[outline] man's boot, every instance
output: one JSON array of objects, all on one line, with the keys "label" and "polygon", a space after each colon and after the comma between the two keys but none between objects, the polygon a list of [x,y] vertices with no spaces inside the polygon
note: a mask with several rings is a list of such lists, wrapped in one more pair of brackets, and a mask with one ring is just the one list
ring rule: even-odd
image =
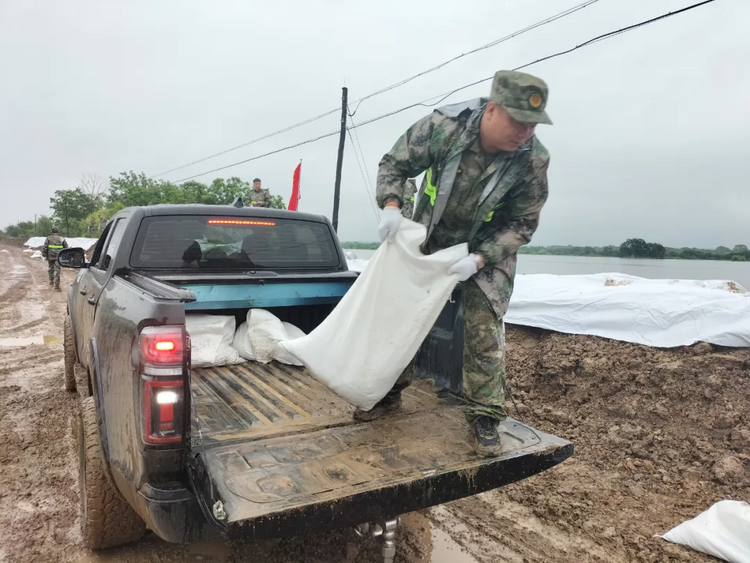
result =
[{"label": "man's boot", "polygon": [[473,439],[475,451],[478,455],[486,457],[496,457],[502,453],[502,446],[500,437],[498,431],[498,421],[486,416],[479,416],[474,419],[472,426]]},{"label": "man's boot", "polygon": [[401,390],[396,391],[391,391],[370,410],[366,411],[358,409],[354,412],[353,417],[356,421],[363,422],[368,422],[379,418],[388,413],[396,410],[400,408],[402,404]]}]

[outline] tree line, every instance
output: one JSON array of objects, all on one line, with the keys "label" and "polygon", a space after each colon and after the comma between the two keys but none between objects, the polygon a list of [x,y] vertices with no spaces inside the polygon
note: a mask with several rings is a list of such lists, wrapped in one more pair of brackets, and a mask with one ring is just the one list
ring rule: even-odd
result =
[{"label": "tree line", "polygon": [[[130,171],[109,178],[108,184],[96,175],[84,175],[75,189],[56,190],[50,201],[51,216],[43,215],[11,225],[0,231],[4,236],[25,238],[48,235],[52,227],[58,227],[64,236],[79,237],[90,235],[99,236],[98,224],[100,216],[108,219],[125,207],[164,204],[186,204],[193,203],[223,205],[231,204],[238,196],[246,202],[250,200],[251,184],[237,177],[215,179],[209,184],[193,181],[177,184],[164,180],[158,180]],[[286,209],[283,197],[279,195],[272,196],[270,208]],[[91,232],[91,224],[96,225],[96,232]]]},{"label": "tree line", "polygon": [[701,249],[688,247],[676,248],[666,247],[658,243],[651,243],[639,238],[632,238],[625,241],[619,246],[610,245],[601,247],[597,246],[524,246],[519,250],[519,254],[603,257],[634,258],[667,259],[750,261],[750,252],[747,245],[741,244],[736,245],[732,248],[720,246],[715,249]]}]

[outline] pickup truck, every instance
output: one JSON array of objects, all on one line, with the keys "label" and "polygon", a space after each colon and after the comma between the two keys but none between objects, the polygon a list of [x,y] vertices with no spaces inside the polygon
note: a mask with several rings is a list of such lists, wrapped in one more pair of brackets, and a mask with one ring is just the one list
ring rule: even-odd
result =
[{"label": "pickup truck", "polygon": [[228,538],[273,538],[350,527],[383,537],[385,561],[393,561],[395,529],[399,515],[503,486],[552,467],[573,454],[573,444],[508,418],[499,428],[508,447],[500,458],[480,458],[472,451],[459,397],[463,335],[461,296],[458,289],[420,350],[414,368],[418,379],[405,395],[403,410],[379,420],[363,423],[352,419],[353,408],[298,367],[253,362],[199,369],[191,368],[191,342],[185,319],[192,314],[235,315],[238,327],[251,308],[265,308],[308,333],[321,323],[356,280],[329,220],[321,216],[244,206],[239,201],[232,205],[165,205],[123,209],[111,219],[88,260],[82,248],[62,250],[59,264],[80,269],[69,291],[64,331],[65,388],[80,395],[80,411],[75,430],[79,454],[82,535],[87,546],[97,550],[137,540],[148,528],[168,542],[194,542],[218,534]]}]

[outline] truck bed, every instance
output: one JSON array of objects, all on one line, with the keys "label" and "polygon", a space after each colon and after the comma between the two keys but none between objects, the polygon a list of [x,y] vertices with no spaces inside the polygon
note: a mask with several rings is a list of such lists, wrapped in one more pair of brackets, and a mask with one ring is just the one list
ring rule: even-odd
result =
[{"label": "truck bed", "polygon": [[353,408],[301,369],[274,363],[266,365],[250,362],[238,366],[192,370],[193,421],[191,462],[194,487],[210,519],[216,502],[221,501],[226,517],[213,520],[226,536],[259,538],[302,534],[318,530],[343,527],[390,517],[496,488],[552,467],[573,454],[572,443],[536,430],[509,418],[499,427],[507,448],[499,458],[478,458],[469,442],[469,427],[456,398],[440,397],[430,381],[418,381],[405,392],[403,410],[371,423],[358,423],[351,418]]}]

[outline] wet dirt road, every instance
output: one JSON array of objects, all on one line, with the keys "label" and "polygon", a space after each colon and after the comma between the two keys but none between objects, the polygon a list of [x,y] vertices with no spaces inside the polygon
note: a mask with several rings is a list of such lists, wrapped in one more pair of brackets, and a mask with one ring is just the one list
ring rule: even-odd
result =
[{"label": "wet dirt road", "polygon": [[[398,534],[398,563],[646,562],[713,561],[707,557],[653,538],[725,497],[750,500],[750,412],[746,398],[750,393],[750,351],[715,350],[702,344],[689,349],[662,351],[586,337],[567,336],[520,329],[509,329],[509,374],[521,412],[529,423],[575,441],[577,455],[554,470],[502,489],[405,517]],[[0,247],[0,363],[0,561],[147,562],[208,561],[235,563],[373,563],[381,561],[377,542],[361,539],[348,530],[310,537],[262,542],[226,542],[218,539],[190,546],[170,545],[151,535],[134,544],[95,554],[80,546],[77,469],[70,426],[77,399],[62,389],[62,326],[65,310],[65,293],[53,293],[47,284],[45,264],[10,246]],[[70,282],[75,274],[64,271],[64,281]]]}]

